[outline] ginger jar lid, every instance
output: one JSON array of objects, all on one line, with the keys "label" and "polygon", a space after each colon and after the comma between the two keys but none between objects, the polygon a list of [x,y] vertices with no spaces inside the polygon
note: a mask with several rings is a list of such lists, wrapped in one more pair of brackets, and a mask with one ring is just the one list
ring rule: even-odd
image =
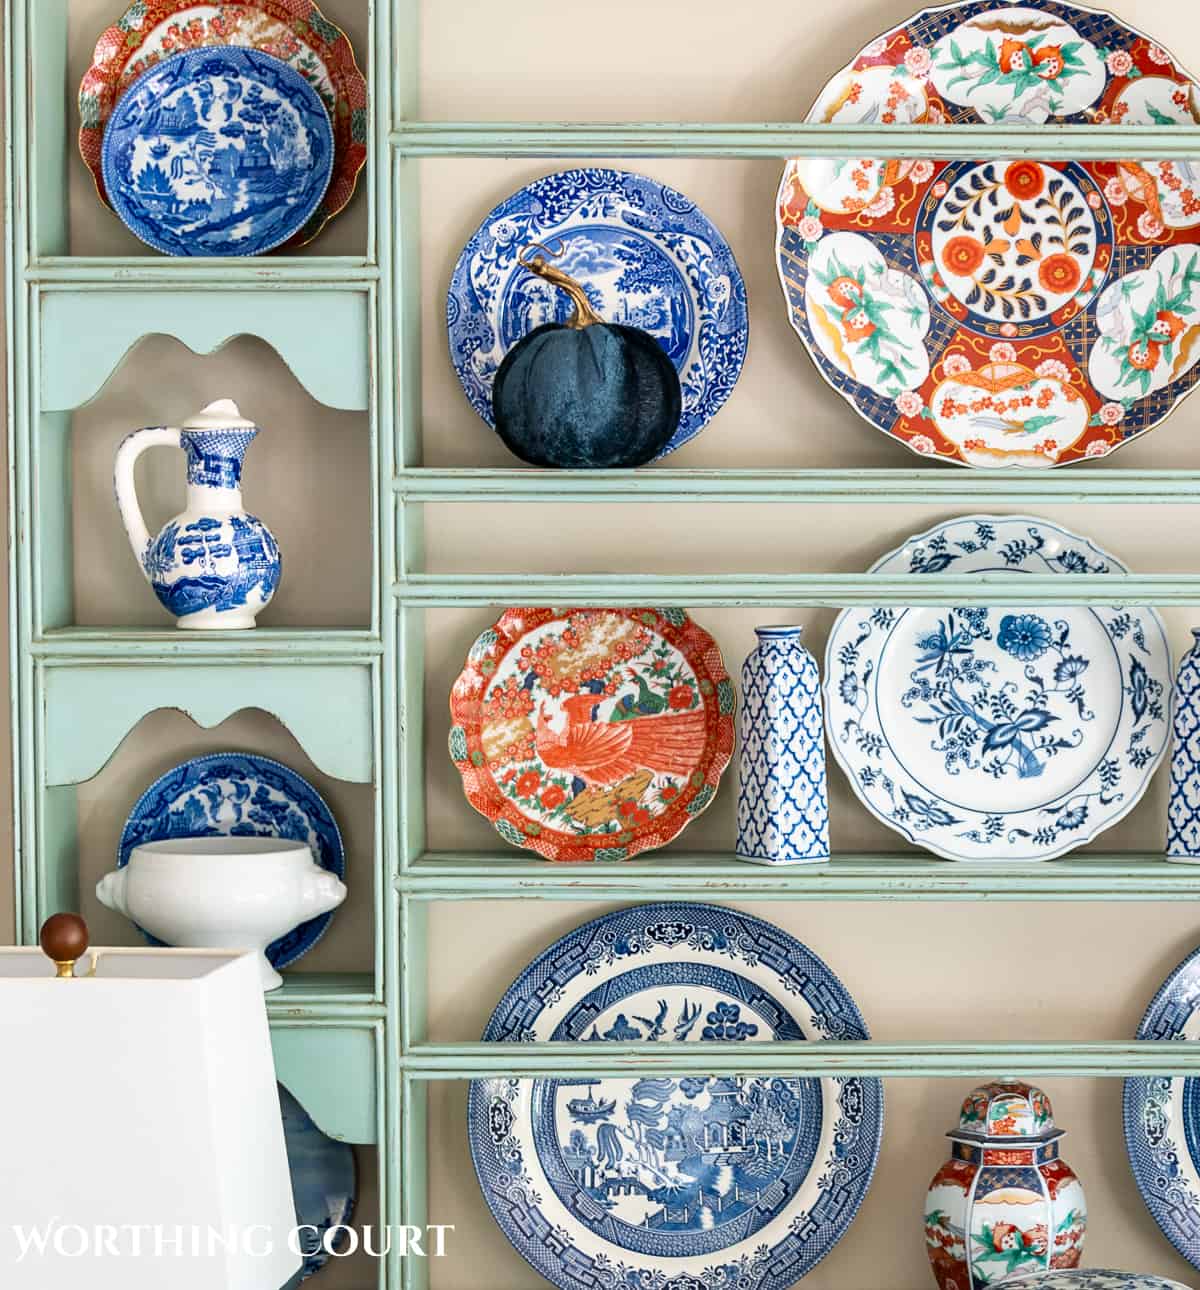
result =
[{"label": "ginger jar lid", "polygon": [[973,1089],[967,1096],[962,1105],[958,1127],[946,1136],[974,1143],[984,1142],[1002,1145],[1020,1141],[1049,1141],[1062,1135],[1063,1131],[1056,1127],[1050,1102],[1046,1094],[1039,1088],[1017,1081],[996,1081]]},{"label": "ginger jar lid", "polygon": [[187,419],[181,428],[185,430],[248,430],[257,429],[255,423],[244,418],[235,402],[230,399],[220,399],[210,404]]}]

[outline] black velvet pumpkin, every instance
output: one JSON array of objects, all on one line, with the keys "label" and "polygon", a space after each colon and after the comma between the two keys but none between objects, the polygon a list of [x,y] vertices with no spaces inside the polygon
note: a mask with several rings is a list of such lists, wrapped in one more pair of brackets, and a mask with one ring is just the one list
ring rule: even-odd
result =
[{"label": "black velvet pumpkin", "polygon": [[532,465],[563,468],[634,467],[650,461],[662,452],[677,428],[681,411],[681,389],[676,369],[653,336],[635,327],[602,322],[577,282],[539,257],[520,263],[569,293],[576,309],[566,324],[550,323],[537,328],[511,348],[498,369],[492,392],[495,428],[513,454]]}]

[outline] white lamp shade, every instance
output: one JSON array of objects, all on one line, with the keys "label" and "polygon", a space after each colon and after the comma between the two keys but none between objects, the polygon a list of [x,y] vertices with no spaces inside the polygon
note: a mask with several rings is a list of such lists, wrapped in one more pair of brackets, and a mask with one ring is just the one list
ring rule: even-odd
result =
[{"label": "white lamp shade", "polygon": [[90,950],[95,975],[60,981],[41,950],[0,950],[0,1160],[0,1265],[4,1290],[203,1290],[278,1290],[301,1266],[292,1235],[296,1222],[265,1008],[252,954],[185,950]]}]

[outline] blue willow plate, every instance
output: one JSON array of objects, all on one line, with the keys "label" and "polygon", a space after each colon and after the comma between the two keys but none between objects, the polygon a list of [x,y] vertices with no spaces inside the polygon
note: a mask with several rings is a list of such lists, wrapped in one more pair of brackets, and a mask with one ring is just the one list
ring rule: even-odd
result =
[{"label": "blue willow plate", "polygon": [[[829,743],[860,799],[877,818],[920,846],[951,860],[1028,861],[1051,859],[1084,844],[1128,813],[1139,799],[1168,747],[1171,658],[1162,620],[1151,608],[1087,606],[1070,608],[873,608],[846,610],[836,620],[827,648],[824,687]],[[873,565],[872,573],[1035,574],[1121,574],[1126,567],[1092,542],[1051,523],[1031,517],[974,515],[945,522],[911,539]]]},{"label": "blue willow plate", "polygon": [[297,1222],[300,1228],[299,1241],[303,1262],[301,1269],[286,1283],[282,1290],[292,1290],[325,1267],[333,1256],[323,1245],[327,1232],[351,1222],[357,1198],[357,1169],[353,1147],[324,1134],[293,1095],[281,1083],[278,1087]]},{"label": "blue willow plate", "polygon": [[[1125,1080],[1123,1106],[1126,1144],[1135,1181],[1153,1218],[1180,1254],[1195,1267],[1200,1269],[1200,1081],[1195,1077],[1150,1077]],[[1174,970],[1154,996],[1138,1028],[1136,1039],[1195,1041],[1200,1035],[1200,953],[1197,949]]]},{"label": "blue willow plate", "polygon": [[[736,1286],[741,1290],[783,1290],[809,1271],[833,1246],[852,1222],[872,1177],[880,1146],[883,1111],[882,1082],[854,1077],[669,1077],[655,1073],[633,1079],[488,1079],[472,1081],[468,1100],[469,1138],[480,1186],[499,1227],[535,1270],[562,1290],[640,1290],[649,1286]],[[825,964],[798,941],[766,922],[712,904],[662,903],[623,909],[581,926],[541,953],[506,992],[485,1031],[485,1041],[614,1040],[629,1042],[865,1039],[868,1031],[850,995]]]},{"label": "blue willow plate", "polygon": [[748,341],[746,287],[728,244],[702,211],[684,195],[644,176],[614,169],[579,168],[545,176],[509,197],[489,214],[463,250],[453,273],[446,306],[451,358],[471,405],[489,425],[494,425],[491,394],[494,375],[509,348],[540,324],[565,321],[572,310],[567,295],[518,265],[518,255],[533,242],[566,249],[554,263],[582,282],[603,320],[637,327],[656,336],[678,371],[683,401],[680,423],[665,451],[675,450],[699,433],[728,397],[740,374]]},{"label": "blue willow plate", "polygon": [[[309,844],[317,864],[341,878],[345,877],[345,856],[340,832],[327,804],[304,778],[279,762],[251,754],[223,753],[192,758],[162,775],[144,792],[127,818],[118,847],[118,868],[128,864],[133,848],[143,843],[179,838],[210,836],[249,836],[285,839]],[[272,943],[265,953],[277,971],[291,964],[317,944],[333,916],[332,911],[305,922]]]},{"label": "blue willow plate", "polygon": [[317,91],[298,72],[278,58],[249,48],[215,47],[178,54],[150,68],[122,95],[106,126],[102,148],[103,184],[116,213],[137,238],[164,254],[187,256],[248,256],[271,251],[301,230],[319,207],[332,175],[334,141],[327,111]]}]

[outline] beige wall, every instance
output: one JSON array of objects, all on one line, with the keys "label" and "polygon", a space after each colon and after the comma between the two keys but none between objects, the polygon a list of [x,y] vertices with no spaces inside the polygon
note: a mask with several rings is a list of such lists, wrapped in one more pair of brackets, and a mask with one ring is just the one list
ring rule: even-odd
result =
[{"label": "beige wall", "polygon": [[[423,111],[429,118],[788,120],[802,115],[824,78],[875,34],[908,16],[906,1],[844,0],[821,11],[772,0],[740,5],[716,0],[611,0],[602,6],[531,0],[515,5],[426,1],[423,16]],[[1200,941],[1200,912],[1189,905],[749,904],[810,944],[848,984],[878,1039],[1093,1039],[1127,1037],[1166,971]],[[132,426],[179,418],[211,398],[233,395],[267,430],[248,460],[247,501],[278,531],[289,566],[265,623],[359,625],[368,616],[366,450],[363,419],[317,406],[265,345],[245,339],[206,359],[158,337],[142,343],[73,425],[78,621],[151,625],[165,621],[138,575],[111,504],[109,464],[117,441]],[[860,570],[908,534],[952,512],[946,507],[629,507],[429,507],[429,566],[439,570]],[[862,422],[821,380],[788,326],[772,261],[772,209],[779,163],[650,160],[630,164],[692,195],[724,231],[743,269],[751,300],[751,348],[740,386],[714,425],[669,462],[679,466],[912,466],[913,457]],[[892,1080],[881,1171],[851,1232],[804,1284],[815,1290],[914,1290],[931,1284],[921,1244],[920,1204],[967,1081]],[[510,457],[464,401],[445,354],[444,293],[456,255],[485,212],[520,185],[557,167],[553,161],[422,162],[425,458],[432,465],[510,465]],[[502,988],[541,947],[601,909],[597,905],[525,902],[442,905],[430,912],[430,1027],[435,1039],[476,1038]],[[101,939],[131,940],[131,931],[85,894],[110,857],[125,811],[152,776],[186,755],[223,745],[259,749],[314,773],[294,739],[265,713],[244,712],[213,732],[199,732],[179,713],[158,713],[140,725],[79,797],[84,905]],[[1063,1152],[1084,1179],[1093,1212],[1087,1260],[1199,1280],[1162,1239],[1133,1188],[1121,1140],[1118,1081],[1047,1081],[1067,1137]],[[473,1177],[463,1127],[463,1085],[434,1085],[430,1111],[431,1219],[458,1226],[432,1276],[434,1290],[531,1290],[540,1283],[492,1224]],[[432,847],[493,847],[495,834],[466,807],[444,750],[446,693],[470,642],[490,618],[484,610],[429,613],[427,682],[430,839]],[[1058,506],[1037,510],[1097,539],[1140,571],[1194,568],[1200,520],[1191,508]],[[141,254],[141,249],[98,207],[82,162],[69,158],[72,247],[79,254]],[[1097,467],[1195,467],[1196,399],[1156,432]],[[365,969],[371,960],[369,900],[362,883],[305,969]],[[1200,69],[1200,27],[1190,7],[1167,0],[1123,0],[1116,9]],[[836,847],[896,850],[898,839],[860,810],[839,771],[830,769]],[[369,793],[313,774],[339,816],[360,871],[371,852]],[[1138,808],[1099,843],[1104,849],[1160,846],[1165,787],[1160,776]],[[171,454],[154,454],[139,476],[152,522],[177,510],[183,487]],[[114,0],[72,0],[71,92],[95,34],[121,8]],[[757,613],[730,609],[696,614],[718,636],[732,671],[750,646]],[[729,786],[677,845],[728,851],[734,832]],[[366,211],[362,195],[313,251],[347,253],[363,246]],[[365,0],[329,0],[323,7],[366,47]],[[810,646],[821,649],[834,615],[804,611]],[[365,1287],[370,1273],[359,1264],[313,1284]],[[1186,643],[1190,614],[1166,613],[1176,652]],[[0,872],[0,940],[8,938],[8,874]]]}]

